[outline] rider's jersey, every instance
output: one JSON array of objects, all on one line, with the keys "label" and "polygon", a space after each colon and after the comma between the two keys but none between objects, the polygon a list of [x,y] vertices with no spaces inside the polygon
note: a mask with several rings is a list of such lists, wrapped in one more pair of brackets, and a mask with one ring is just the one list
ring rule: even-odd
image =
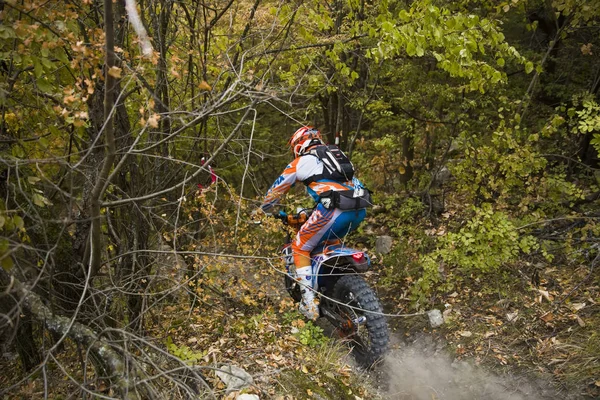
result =
[{"label": "rider's jersey", "polygon": [[[324,166],[321,160],[314,156],[306,155],[295,158],[276,180],[268,191],[261,207],[264,211],[268,211],[274,206],[279,203],[280,199],[298,182],[302,182],[313,176],[322,174]],[[307,192],[316,202],[320,202],[320,195],[331,190],[336,191],[341,191],[364,186],[355,176],[352,180],[342,183],[324,179],[310,183],[307,187]]]}]

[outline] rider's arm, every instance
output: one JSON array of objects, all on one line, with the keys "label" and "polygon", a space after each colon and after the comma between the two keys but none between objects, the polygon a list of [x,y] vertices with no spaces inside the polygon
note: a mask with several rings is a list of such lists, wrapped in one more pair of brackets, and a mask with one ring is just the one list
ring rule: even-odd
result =
[{"label": "rider's arm", "polygon": [[283,172],[273,184],[266,194],[261,207],[263,211],[268,212],[276,205],[278,204],[281,199],[294,185],[297,179],[296,169],[299,158],[296,158],[293,162],[289,164]]}]

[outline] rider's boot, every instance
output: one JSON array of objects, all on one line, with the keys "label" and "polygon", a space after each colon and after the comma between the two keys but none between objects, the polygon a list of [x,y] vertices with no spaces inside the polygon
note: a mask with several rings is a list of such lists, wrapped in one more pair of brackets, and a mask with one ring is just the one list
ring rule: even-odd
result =
[{"label": "rider's boot", "polygon": [[307,318],[314,321],[319,317],[319,307],[315,298],[315,293],[311,286],[312,278],[312,269],[309,265],[304,267],[296,268],[297,279],[300,284],[301,288],[302,299],[299,306],[299,311]]}]

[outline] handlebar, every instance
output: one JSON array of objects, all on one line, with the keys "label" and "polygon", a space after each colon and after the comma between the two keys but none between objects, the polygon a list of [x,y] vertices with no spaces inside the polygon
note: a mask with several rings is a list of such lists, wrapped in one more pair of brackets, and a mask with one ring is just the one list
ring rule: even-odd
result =
[{"label": "handlebar", "polygon": [[288,214],[283,211],[279,211],[279,213],[272,216],[275,218],[281,220],[284,225],[289,225],[295,227],[299,227],[306,222],[312,213],[312,210],[304,209],[295,214]]}]

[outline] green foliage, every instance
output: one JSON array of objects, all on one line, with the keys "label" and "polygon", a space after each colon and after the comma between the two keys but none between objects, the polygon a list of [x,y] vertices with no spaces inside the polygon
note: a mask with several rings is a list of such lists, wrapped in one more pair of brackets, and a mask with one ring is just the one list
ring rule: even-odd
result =
[{"label": "green foliage", "polygon": [[282,314],[282,320],[283,324],[287,325],[291,325],[293,321],[295,321],[302,318],[302,315],[295,309],[291,311],[288,311]]},{"label": "green foliage", "polygon": [[330,339],[324,335],[324,332],[322,328],[316,325],[311,321],[304,321],[304,317],[296,310],[289,311],[283,314],[282,319],[284,325],[293,325],[297,331],[294,335],[302,344],[313,348],[321,347],[329,343]]},{"label": "green foliage", "polygon": [[450,265],[454,265],[469,272],[479,271],[484,273],[497,271],[501,266],[515,260],[521,252],[527,254],[537,247],[536,239],[529,235],[520,235],[514,224],[505,213],[494,211],[490,204],[486,203],[480,208],[476,208],[474,217],[470,220],[457,232],[448,233],[441,241],[443,249],[437,253],[441,259]]},{"label": "green foliage", "polygon": [[207,355],[207,351],[195,351],[191,350],[189,346],[185,345],[177,346],[173,341],[171,336],[168,336],[166,341],[167,351],[171,354],[182,360],[188,364],[191,365],[197,364],[202,361],[205,356]]},{"label": "green foliage", "polygon": [[582,96],[575,96],[573,99],[573,106],[567,110],[567,114],[570,118],[569,123],[573,131],[581,134],[592,133],[593,135],[590,143],[595,149],[599,156],[600,154],[600,106],[591,94],[586,94]]},{"label": "green foliage", "polygon": [[518,125],[519,116],[517,113],[512,121],[501,120],[493,134],[484,136],[465,132],[461,135],[462,146],[464,150],[464,158],[451,166],[452,173],[457,178],[456,183],[459,190],[469,194],[472,200],[479,199],[486,201],[494,200],[501,202],[508,202],[514,196],[519,197],[532,194],[541,188],[535,184],[538,174],[542,173],[547,164],[547,160],[539,154],[537,147],[539,135],[535,134],[529,134]]},{"label": "green foliage", "polygon": [[586,26],[594,22],[600,13],[600,5],[597,1],[591,0],[553,0],[552,4],[557,12],[569,18],[568,21],[567,31],[574,31],[582,26]]},{"label": "green foliage", "polygon": [[314,348],[319,347],[327,343],[330,339],[324,335],[322,328],[314,324],[309,320],[299,331],[296,336],[302,344]]},{"label": "green foliage", "polygon": [[13,268],[13,252],[17,250],[16,242],[27,240],[27,236],[25,228],[25,223],[22,217],[14,210],[6,211],[4,207],[4,203],[0,203],[0,265],[4,270],[9,271]]},{"label": "green foliage", "polygon": [[[397,238],[390,253],[382,256],[378,263],[381,264],[381,275],[378,281],[378,286],[392,290],[396,290],[400,287],[413,280],[413,277],[419,277],[422,273],[418,259],[418,254],[425,251],[425,246],[422,239],[416,239],[419,235],[418,228],[411,231],[405,228],[399,228],[394,232]],[[410,237],[410,242],[405,238]]]},{"label": "green foliage", "polygon": [[456,267],[466,275],[473,274],[479,275],[497,273],[504,267],[517,260],[521,254],[528,254],[539,248],[539,243],[533,236],[526,234],[521,234],[515,224],[506,213],[495,211],[490,203],[485,203],[480,207],[473,207],[474,216],[469,220],[456,232],[450,232],[441,238],[436,249],[431,253],[423,255],[420,259],[424,274],[417,281],[413,290],[413,296],[421,299],[432,290],[434,284],[440,282],[440,265],[443,269]]},{"label": "green foliage", "polygon": [[[65,297],[85,300],[86,318],[103,323],[82,293],[67,293],[54,278],[66,276],[80,277],[80,265],[88,265],[90,203],[102,205],[102,271],[94,271],[85,285],[70,281],[68,288],[85,287],[92,299],[122,296],[114,314],[123,326],[136,320],[132,306],[144,290],[146,263],[159,238],[185,254],[195,278],[189,284],[201,307],[216,307],[205,299],[208,290],[222,290],[252,310],[265,300],[244,281],[230,278],[242,267],[217,255],[276,257],[284,233],[274,220],[258,226],[247,223],[257,199],[291,159],[285,143],[299,123],[314,123],[331,140],[337,132],[359,168],[359,177],[372,189],[384,212],[369,214],[375,231],[396,236],[394,249],[379,260],[384,268],[380,282],[404,293],[412,282],[414,295],[420,302],[467,279],[501,276],[505,266],[542,255],[566,268],[576,264],[589,265],[600,227],[595,221],[598,185],[596,154],[600,154],[600,106],[597,98],[600,3],[592,0],[514,1],[347,1],[257,2],[234,2],[230,8],[190,1],[148,2],[139,10],[156,52],[148,58],[141,57],[137,33],[127,27],[121,0],[115,3],[119,67],[111,72],[120,77],[116,114],[117,157],[105,196],[89,199],[104,152],[104,22],[97,2],[49,0],[4,1],[0,29],[0,155],[1,159],[0,262],[3,268],[24,279],[41,262],[40,275],[25,284],[57,286],[35,288],[50,305]],[[297,339],[314,348],[327,341],[320,328],[292,313],[288,323],[298,328]],[[216,336],[226,330],[240,335],[260,332],[262,314],[214,326]],[[200,158],[220,151],[213,163],[220,182],[201,192],[195,188],[209,173],[197,174]],[[167,340],[168,351],[189,363],[199,362],[204,353]],[[255,258],[250,264],[259,270],[253,278],[264,284],[265,271],[275,271],[270,261]],[[442,197],[444,210],[437,214],[419,199],[429,196]],[[446,165],[452,173],[452,179],[436,184],[434,175]],[[286,207],[313,202],[288,197]],[[576,222],[554,227],[549,221],[572,220]],[[275,341],[277,332],[264,335]],[[250,104],[251,112],[241,119]]]},{"label": "green foliage", "polygon": [[464,78],[468,83],[463,86],[467,90],[478,90],[482,92],[497,83],[506,81],[506,74],[496,67],[503,67],[508,59],[526,65],[527,74],[533,69],[533,64],[525,60],[516,49],[505,42],[505,37],[495,21],[471,14],[464,14],[433,5],[430,1],[415,2],[409,9],[401,9],[397,15],[389,14],[381,14],[378,19],[379,29],[370,31],[371,35],[376,36],[379,40],[376,48],[371,49],[368,55],[376,61],[390,58],[403,54],[413,57],[433,56],[437,62],[437,66],[448,73],[453,77]]},{"label": "green foliage", "polygon": [[380,265],[380,277],[377,285],[396,291],[398,286],[403,286],[407,283],[417,279],[422,273],[418,255],[430,252],[435,245],[434,238],[425,234],[425,228],[423,221],[425,206],[420,199],[395,193],[381,197],[380,205],[385,208],[385,213],[378,215],[376,221],[370,223],[383,227],[396,239],[390,253],[379,256],[375,263]]},{"label": "green foliage", "polygon": [[392,213],[395,221],[402,223],[409,223],[414,222],[419,219],[422,214],[425,210],[425,204],[419,199],[410,197],[401,201],[399,207],[388,208],[387,203],[385,208],[392,212],[396,210],[396,213]]}]

